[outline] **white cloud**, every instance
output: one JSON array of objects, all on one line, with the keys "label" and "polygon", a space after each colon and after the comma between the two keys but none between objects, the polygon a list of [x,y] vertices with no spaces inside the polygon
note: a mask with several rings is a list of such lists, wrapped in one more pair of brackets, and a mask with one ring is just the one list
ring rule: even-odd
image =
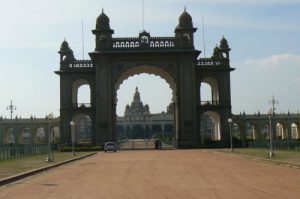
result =
[{"label": "white cloud", "polygon": [[271,55],[267,57],[256,59],[250,59],[245,61],[245,65],[257,68],[266,68],[264,69],[277,68],[281,67],[294,66],[292,67],[299,66],[300,68],[300,55],[295,55],[288,53],[282,53],[284,54]]}]

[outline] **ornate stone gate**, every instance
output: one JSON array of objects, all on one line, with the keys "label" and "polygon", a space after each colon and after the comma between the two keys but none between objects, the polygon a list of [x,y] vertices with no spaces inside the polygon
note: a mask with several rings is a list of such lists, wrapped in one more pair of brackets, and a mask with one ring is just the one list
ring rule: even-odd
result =
[{"label": "ornate stone gate", "polygon": [[[155,74],[166,80],[173,92],[173,101],[175,109],[175,133],[178,148],[184,148],[197,147],[203,140],[200,133],[201,125],[201,118],[203,114],[211,114],[216,115],[218,129],[220,134],[218,139],[225,144],[229,144],[229,128],[227,120],[231,115],[230,73],[233,69],[229,62],[229,53],[230,49],[225,38],[222,38],[220,45],[214,49],[213,57],[197,59],[200,53],[194,46],[194,34],[197,29],[193,27],[192,17],[185,11],[179,16],[179,23],[175,29],[175,36],[169,37],[153,37],[146,31],[141,32],[138,37],[122,38],[113,38],[114,31],[110,27],[109,17],[102,11],[96,21],[96,28],[92,31],[95,36],[96,51],[89,53],[91,60],[76,60],[71,49],[66,41],[62,43],[60,51],[60,70],[55,72],[60,76],[60,91],[61,143],[70,143],[71,139],[70,121],[80,115],[85,115],[91,119],[91,139],[93,144],[102,144],[107,141],[116,140],[116,118],[117,90],[124,80],[133,75],[143,73]],[[90,104],[78,104],[77,99],[78,87],[84,84],[90,85],[91,99]],[[200,90],[201,83],[208,83],[212,89],[212,101],[201,101]]]}]

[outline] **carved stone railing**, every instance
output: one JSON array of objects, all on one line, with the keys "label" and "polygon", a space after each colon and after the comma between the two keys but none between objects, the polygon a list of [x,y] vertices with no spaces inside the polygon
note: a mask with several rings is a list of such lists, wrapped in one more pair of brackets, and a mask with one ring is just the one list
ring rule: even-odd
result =
[{"label": "carved stone railing", "polygon": [[197,61],[197,66],[202,67],[208,67],[221,66],[222,64],[223,63],[219,60],[214,59],[210,58],[202,58],[198,60]]},{"label": "carved stone railing", "polygon": [[73,108],[83,109],[90,108],[91,108],[91,103],[73,103]]},{"label": "carved stone railing", "polygon": [[70,68],[75,68],[73,69],[78,68],[82,69],[80,68],[86,68],[91,69],[89,68],[94,68],[94,66],[91,60],[76,60],[68,64],[69,69]]},{"label": "carved stone railing", "polygon": [[[243,114],[235,115],[235,118],[252,119],[268,119],[269,117],[269,115],[264,113],[255,113],[253,114]],[[275,113],[275,114],[272,115],[272,119],[277,119],[275,120],[282,119],[300,119],[300,114],[295,113],[285,114],[280,113],[280,114]]]},{"label": "carved stone railing", "polygon": [[113,38],[113,49],[128,49],[147,48],[160,48],[167,49],[174,48],[175,46],[175,38],[173,37],[130,37],[128,38]]},{"label": "carved stone railing", "polygon": [[220,104],[219,101],[202,101],[199,103],[203,106],[218,106]]}]

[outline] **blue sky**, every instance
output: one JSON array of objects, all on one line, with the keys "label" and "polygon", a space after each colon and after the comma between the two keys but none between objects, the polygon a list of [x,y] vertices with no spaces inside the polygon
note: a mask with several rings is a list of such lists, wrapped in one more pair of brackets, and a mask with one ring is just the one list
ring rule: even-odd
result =
[{"label": "blue sky", "polygon": [[[300,94],[299,90],[300,80],[300,11],[300,0],[254,0],[247,2],[240,0],[145,0],[145,28],[154,36],[174,36],[174,29],[178,23],[178,18],[185,6],[193,18],[194,26],[199,29],[195,34],[195,45],[197,49],[203,50],[202,35],[202,14],[205,20],[205,33],[206,55],[210,56],[214,47],[224,35],[227,39],[231,48],[231,66],[237,69],[231,74],[232,103],[233,113],[238,113],[246,111],[246,113],[265,112],[268,108],[268,102],[273,94],[278,101],[277,112],[300,111]],[[89,57],[87,53],[94,50],[94,38],[91,32],[95,25],[96,18],[100,14],[102,7],[110,19],[111,28],[115,30],[114,37],[127,36],[137,36],[142,29],[142,0],[49,0],[29,0],[25,1],[12,0],[1,1],[0,16],[1,29],[0,34],[0,90],[1,94],[0,103],[0,115],[9,117],[9,111],[5,109],[12,99],[17,107],[16,114],[24,118],[32,115],[43,117],[48,113],[53,112],[55,116],[59,116],[59,77],[52,72],[59,68],[59,56],[57,52],[64,37],[68,41],[77,59],[82,59],[81,27],[82,19],[84,23],[85,58]],[[131,101],[135,86],[139,86],[142,100],[150,105],[151,112],[159,112],[165,109],[171,99],[171,91],[166,83],[157,77],[139,77],[135,76],[130,78],[122,84],[118,92],[118,115],[122,114],[125,105]],[[149,82],[156,83],[150,87]]]}]

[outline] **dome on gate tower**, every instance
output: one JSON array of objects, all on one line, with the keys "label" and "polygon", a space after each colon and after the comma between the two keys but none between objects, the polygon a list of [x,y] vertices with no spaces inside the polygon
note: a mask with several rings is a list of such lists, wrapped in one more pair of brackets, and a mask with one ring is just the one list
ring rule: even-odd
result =
[{"label": "dome on gate tower", "polygon": [[179,20],[179,26],[178,24],[177,29],[189,29],[193,28],[193,24],[191,15],[186,11],[186,8],[184,8],[184,12],[180,15]]},{"label": "dome on gate tower", "polygon": [[105,30],[110,30],[110,24],[109,24],[110,22],[109,17],[105,14],[103,9],[102,8],[102,12],[98,17],[96,21],[96,29]]},{"label": "dome on gate tower", "polygon": [[223,49],[228,49],[229,47],[228,43],[224,36],[223,36],[220,42],[220,48]]},{"label": "dome on gate tower", "polygon": [[61,50],[69,50],[69,45],[67,41],[65,40],[64,40],[61,45],[60,51]]}]

